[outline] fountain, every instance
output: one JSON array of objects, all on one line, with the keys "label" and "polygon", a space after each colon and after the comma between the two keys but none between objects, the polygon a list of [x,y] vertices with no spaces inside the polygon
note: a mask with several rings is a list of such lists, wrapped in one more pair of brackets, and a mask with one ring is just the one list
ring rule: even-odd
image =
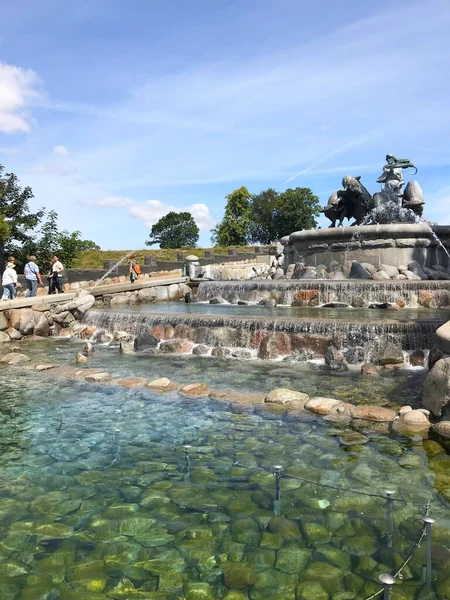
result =
[{"label": "fountain", "polygon": [[[450,226],[431,225],[422,218],[424,201],[422,189],[417,181],[409,181],[404,190],[403,169],[417,168],[407,159],[398,159],[392,155],[387,155],[382,175],[376,180],[383,185],[382,190],[372,196],[360,181],[361,177],[344,176],[341,189],[331,195],[327,205],[322,211],[331,222],[330,228],[295,232],[283,238],[285,272],[289,272],[289,266],[302,262],[314,267],[321,266],[328,267],[336,262],[343,268],[345,262],[352,261],[371,265],[378,271],[382,265],[403,268],[397,271],[410,271],[413,276],[416,264],[422,269],[431,269],[430,273],[425,271],[424,275],[433,275],[435,279],[450,279],[450,257],[448,251],[450,247]],[[350,227],[343,227],[343,220],[356,219]]]},{"label": "fountain", "polygon": [[[192,302],[184,303],[178,285],[162,294],[130,292],[124,304],[98,288],[83,312],[83,322],[66,323],[67,338],[21,341],[19,354],[12,352],[1,357],[0,438],[2,442],[0,528],[0,596],[8,600],[101,598],[196,599],[367,599],[384,596],[400,599],[450,598],[450,496],[449,421],[435,422],[446,411],[441,395],[450,370],[450,332],[447,323],[450,308],[449,229],[420,223],[422,202],[417,183],[403,187],[402,171],[412,164],[389,155],[380,180],[384,189],[373,198],[357,178],[347,177],[329,205],[336,222],[353,216],[359,225],[290,234],[277,254],[277,274],[283,265],[286,278],[273,280],[267,268],[253,281],[202,281]],[[439,379],[426,379],[425,398],[431,405],[421,408],[421,389],[430,363]],[[88,337],[95,348],[86,347],[84,364],[74,364],[74,356]],[[59,311],[68,319],[69,304]]]}]

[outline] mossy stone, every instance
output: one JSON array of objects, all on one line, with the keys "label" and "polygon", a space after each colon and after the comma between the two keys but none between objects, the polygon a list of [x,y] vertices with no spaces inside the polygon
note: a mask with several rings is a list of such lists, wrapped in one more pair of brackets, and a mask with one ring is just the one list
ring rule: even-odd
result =
[{"label": "mossy stone", "polygon": [[153,558],[147,559],[143,565],[144,569],[155,575],[161,575],[168,571],[181,572],[185,569],[186,563],[181,553],[176,548],[169,548],[165,549],[159,549]]},{"label": "mossy stone", "polygon": [[249,558],[249,562],[256,571],[260,571],[269,568],[273,568],[275,563],[276,556],[274,551],[269,549],[259,547]]},{"label": "mossy stone", "polygon": [[297,600],[329,600],[329,595],[320,584],[312,581],[306,581],[301,583],[297,586],[296,595]]},{"label": "mossy stone", "polygon": [[311,545],[315,545],[327,543],[330,541],[332,536],[330,531],[324,526],[318,523],[312,523],[308,522],[302,524],[302,526],[306,542]]},{"label": "mossy stone", "polygon": [[137,517],[129,517],[131,518],[126,518],[120,521],[119,527],[119,531],[121,535],[130,536],[139,535],[148,532],[156,521],[156,520],[151,518]]},{"label": "mossy stone", "polygon": [[266,600],[269,598],[278,598],[281,600],[295,598],[296,577],[279,571],[275,569],[267,569],[258,573],[255,584],[250,588],[249,595],[252,600]]},{"label": "mossy stone", "polygon": [[81,587],[66,584],[62,584],[60,588],[60,593],[59,600],[104,600],[105,596],[103,593],[90,592]]},{"label": "mossy stone", "polygon": [[30,507],[31,512],[36,515],[55,516],[61,516],[77,511],[81,504],[81,500],[77,499],[71,499],[61,492],[57,491],[50,492],[44,496],[38,496],[31,502]]},{"label": "mossy stone", "polygon": [[277,550],[282,547],[283,543],[283,538],[278,534],[272,533],[265,531],[262,538],[260,545],[262,547]]},{"label": "mossy stone", "polygon": [[23,563],[13,560],[9,560],[2,563],[1,568],[3,576],[10,578],[19,577],[24,575],[28,573],[28,568]]},{"label": "mossy stone", "polygon": [[59,584],[63,583],[65,579],[66,569],[75,563],[75,552],[71,552],[56,550],[50,554],[50,555],[39,562],[39,571],[50,576],[55,583]]},{"label": "mossy stone", "polygon": [[163,546],[172,542],[175,538],[173,535],[169,534],[165,528],[161,526],[155,526],[148,531],[144,533],[138,535],[134,535],[133,539],[140,544],[148,548]]},{"label": "mossy stone", "polygon": [[272,510],[274,501],[273,496],[269,492],[260,490],[256,490],[251,493],[251,500],[256,504],[262,508],[266,510]]},{"label": "mossy stone", "polygon": [[22,591],[20,598],[22,600],[47,600],[52,595],[57,593],[56,589],[50,577],[42,574],[31,574],[27,577],[25,586]]},{"label": "mossy stone", "polygon": [[298,543],[288,543],[280,549],[277,553],[276,567],[278,570],[293,574],[302,572],[305,568],[312,554],[305,548],[300,547]]},{"label": "mossy stone", "polygon": [[203,582],[187,582],[184,589],[186,600],[216,600],[216,595],[213,589],[209,583]]},{"label": "mossy stone", "polygon": [[236,590],[231,590],[225,595],[223,600],[248,600],[248,595],[244,592]]},{"label": "mossy stone", "polygon": [[257,505],[252,501],[250,494],[246,493],[242,493],[226,505],[225,509],[228,514],[233,517],[239,518],[240,517],[250,517],[258,513],[259,509]]},{"label": "mossy stone", "polygon": [[138,504],[111,504],[104,512],[104,519],[124,519],[131,516],[134,516],[134,513],[139,512],[140,508]]},{"label": "mossy stone", "polygon": [[334,546],[328,545],[321,545],[318,549],[314,551],[313,556],[314,560],[322,562],[326,562],[334,566],[343,570],[350,570],[351,566],[351,560],[349,555],[338,548]]},{"label": "mossy stone", "polygon": [[367,555],[371,555],[375,550],[376,539],[366,535],[361,536],[355,536],[345,539],[345,540],[342,546],[342,550],[347,553],[353,555],[360,556]]},{"label": "mossy stone", "polygon": [[232,562],[241,562],[243,558],[245,549],[245,544],[235,542],[230,536],[226,536],[223,541],[221,547],[222,553],[226,555],[227,559]]},{"label": "mossy stone", "polygon": [[249,517],[247,518],[237,519],[231,523],[231,534],[234,541],[242,544],[254,546],[259,546],[261,539],[261,532],[258,523],[253,518]]},{"label": "mossy stone", "polygon": [[224,582],[227,587],[233,589],[245,589],[253,585],[256,581],[256,574],[253,568],[247,564],[232,564],[225,565],[224,570]]},{"label": "mossy stone", "polygon": [[288,540],[298,540],[302,539],[298,523],[292,520],[279,516],[274,516],[270,521],[268,527],[271,533],[279,534],[283,539]]},{"label": "mossy stone", "polygon": [[343,583],[344,572],[328,563],[318,561],[316,562],[312,562],[303,573],[303,577],[305,581],[312,581],[318,583],[330,594],[341,590]]},{"label": "mossy stone", "polygon": [[67,570],[67,579],[70,583],[77,584],[88,591],[98,592],[102,592],[106,586],[107,578],[105,571],[105,565],[103,561],[97,560],[86,560],[71,567]]},{"label": "mossy stone", "polygon": [[0,578],[0,598],[3,600],[15,600],[18,598],[20,590],[20,586],[10,581],[2,581]]}]

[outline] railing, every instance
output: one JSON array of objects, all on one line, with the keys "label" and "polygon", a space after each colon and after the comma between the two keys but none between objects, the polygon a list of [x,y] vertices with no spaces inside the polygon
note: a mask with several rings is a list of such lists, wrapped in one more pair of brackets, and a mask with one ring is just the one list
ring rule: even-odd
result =
[{"label": "railing", "polygon": [[[422,581],[431,591],[432,583],[432,526],[435,521],[430,515],[431,507],[431,499],[424,504],[408,501],[396,496],[394,490],[386,490],[384,494],[371,493],[333,485],[320,483],[307,478],[284,473],[282,465],[274,465],[272,470],[259,468],[262,472],[274,474],[274,489],[273,512],[274,516],[279,516],[281,511],[281,480],[286,479],[295,479],[319,487],[332,489],[339,492],[369,497],[380,506],[385,506],[386,530],[386,546],[392,549],[394,532],[393,509],[397,507],[404,507],[410,505],[420,510],[419,519],[422,523],[421,529],[418,538],[410,548],[401,566],[393,573],[382,573],[378,578],[383,587],[363,600],[371,600],[381,597],[385,600],[395,600],[395,593],[392,595],[392,588],[395,583],[403,578],[402,573],[417,551],[424,539],[426,539],[426,564],[422,569]],[[186,482],[190,480],[191,468],[191,452],[192,446],[185,444],[182,448],[184,463],[181,469],[182,480]],[[115,429],[113,436],[112,445],[113,459],[111,466],[119,461],[121,453],[120,431]],[[238,467],[246,467],[238,462],[232,464]]]}]

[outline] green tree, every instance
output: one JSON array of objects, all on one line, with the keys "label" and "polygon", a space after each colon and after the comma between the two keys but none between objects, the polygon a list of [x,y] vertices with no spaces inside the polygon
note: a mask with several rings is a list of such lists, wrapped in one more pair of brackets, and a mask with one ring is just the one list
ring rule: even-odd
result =
[{"label": "green tree", "polygon": [[5,173],[4,167],[0,164],[0,271],[3,271],[5,255],[16,255],[21,246],[31,240],[33,230],[40,222],[44,214],[44,210],[40,209],[35,213],[30,213],[29,202],[34,196],[30,187],[21,188],[16,175],[12,173]]},{"label": "green tree", "polygon": [[273,187],[262,191],[258,194],[253,194],[250,201],[249,239],[253,243],[270,244],[277,240],[279,236],[276,217],[280,201],[280,195]]},{"label": "green tree", "polygon": [[45,270],[50,264],[51,258],[56,254],[66,268],[72,267],[77,256],[81,252],[85,250],[100,250],[99,246],[90,240],[85,240],[81,239],[81,231],[70,232],[65,230],[61,231],[58,230],[58,214],[54,211],[49,211],[46,215],[46,219],[32,238],[28,240],[16,254],[20,263],[26,263],[28,255],[35,255],[39,264]]},{"label": "green tree", "polygon": [[298,187],[294,189],[288,189],[281,193],[275,214],[275,218],[277,234],[277,239],[296,231],[315,228],[317,224],[316,218],[320,213],[319,197],[313,194],[310,188],[302,188]]},{"label": "green tree", "polygon": [[180,248],[184,248],[195,247],[199,237],[199,229],[194,220],[191,213],[187,212],[181,212],[177,213],[172,211],[160,219],[152,228],[150,234],[150,239],[146,241],[146,245],[150,246],[158,243],[161,249]]},{"label": "green tree", "polygon": [[212,244],[223,246],[240,246],[247,245],[249,232],[249,216],[250,206],[249,201],[251,194],[244,185],[226,196],[227,202],[223,219],[212,232]]}]

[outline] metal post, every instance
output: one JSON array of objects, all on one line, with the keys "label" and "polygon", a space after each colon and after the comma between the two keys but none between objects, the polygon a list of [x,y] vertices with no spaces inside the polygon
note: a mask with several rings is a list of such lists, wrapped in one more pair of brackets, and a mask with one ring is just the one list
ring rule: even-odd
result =
[{"label": "metal post", "polygon": [[432,524],[436,521],[428,516],[422,518],[426,528],[426,583],[427,587],[431,587],[432,573],[432,551],[431,547],[432,541]]},{"label": "metal post", "polygon": [[385,490],[386,498],[386,510],[387,532],[387,545],[390,549],[392,547],[393,535],[393,522],[392,515],[393,501],[394,503],[393,496],[396,491],[390,490]]},{"label": "metal post", "polygon": [[114,430],[113,439],[113,447],[114,451],[113,464],[115,464],[120,458],[120,432],[119,428]]},{"label": "metal post", "polygon": [[281,465],[274,465],[275,484],[276,486],[274,504],[273,511],[275,516],[280,516],[281,504],[280,495],[281,497],[280,483],[282,476],[281,472],[283,468]]},{"label": "metal post", "polygon": [[379,577],[380,582],[382,583],[384,587],[384,591],[383,600],[391,600],[391,586],[395,583],[395,579],[391,574],[387,573],[382,573]]},{"label": "metal post", "polygon": [[188,481],[190,477],[190,453],[191,445],[186,445],[184,446],[185,466],[184,473],[185,473],[184,477],[184,481]]}]

